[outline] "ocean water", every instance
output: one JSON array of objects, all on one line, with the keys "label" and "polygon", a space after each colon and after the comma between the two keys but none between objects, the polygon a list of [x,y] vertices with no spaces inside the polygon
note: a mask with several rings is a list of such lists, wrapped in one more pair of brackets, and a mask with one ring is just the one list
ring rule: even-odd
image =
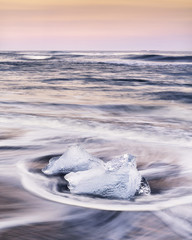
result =
[{"label": "ocean water", "polygon": [[[62,51],[32,52],[12,52],[0,52],[0,239],[7,240],[53,240],[125,240],[129,239],[138,240],[165,240],[175,240],[192,239],[192,188],[191,184],[192,176],[192,52],[160,52],[150,51],[128,52],[66,52]],[[146,177],[151,187],[151,195],[137,197],[133,200],[112,200],[71,194],[67,189],[63,176],[52,177],[44,175],[40,170],[47,165],[51,157],[60,156],[68,147],[77,144],[82,146],[91,154],[106,161],[128,152],[136,157],[138,168],[142,175]]]}]

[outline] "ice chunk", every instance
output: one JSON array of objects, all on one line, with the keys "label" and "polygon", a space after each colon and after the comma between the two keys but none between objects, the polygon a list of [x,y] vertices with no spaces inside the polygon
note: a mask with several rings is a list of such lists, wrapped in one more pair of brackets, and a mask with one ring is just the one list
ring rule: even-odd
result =
[{"label": "ice chunk", "polygon": [[119,199],[128,199],[134,196],[137,191],[139,190],[141,182],[141,177],[136,167],[136,163],[135,159],[132,155],[126,154],[118,158],[110,161],[104,165],[101,165],[93,169],[85,171],[73,173],[73,172],[66,175],[65,178],[69,184],[68,186],[71,192],[77,194],[84,194],[93,195],[110,198]]},{"label": "ice chunk", "polygon": [[143,177],[142,176],[140,187],[138,191],[137,190],[136,195],[150,195],[151,191],[149,184],[145,178]]},{"label": "ice chunk", "polygon": [[72,146],[59,158],[52,158],[49,162],[49,164],[41,171],[47,175],[55,175],[61,173],[65,174],[71,172],[83,171],[86,170],[97,167],[101,165],[104,165],[103,161],[98,158],[92,156],[81,147],[79,146]]},{"label": "ice chunk", "polygon": [[103,197],[118,199],[129,199],[135,195],[146,195],[150,193],[150,189],[149,185],[146,180],[142,178],[138,170],[137,170],[135,157],[129,154],[125,154],[119,157],[105,163],[98,158],[92,156],[88,153],[80,146],[73,146],[68,149],[61,157],[57,158],[52,158],[47,166],[42,170],[45,174],[50,175],[55,175],[60,173],[67,174],[64,178],[68,181],[68,186],[71,192],[77,194],[93,195]]},{"label": "ice chunk", "polygon": [[106,167],[108,171],[116,171],[120,169],[122,169],[126,167],[131,167],[136,168],[136,162],[135,157],[130,154],[125,154],[121,156],[110,161],[106,163]]}]

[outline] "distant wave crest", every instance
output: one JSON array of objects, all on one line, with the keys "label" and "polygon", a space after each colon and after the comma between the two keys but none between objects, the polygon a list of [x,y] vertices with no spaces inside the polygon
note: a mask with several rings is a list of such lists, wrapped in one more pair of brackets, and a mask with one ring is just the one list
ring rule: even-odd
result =
[{"label": "distant wave crest", "polygon": [[150,54],[144,54],[140,55],[132,55],[125,59],[145,60],[146,61],[160,61],[177,62],[192,62],[192,55],[174,55],[176,56],[166,55]]},{"label": "distant wave crest", "polygon": [[53,56],[43,55],[24,55],[23,57],[24,59],[33,60],[42,60],[51,59],[52,57]]}]

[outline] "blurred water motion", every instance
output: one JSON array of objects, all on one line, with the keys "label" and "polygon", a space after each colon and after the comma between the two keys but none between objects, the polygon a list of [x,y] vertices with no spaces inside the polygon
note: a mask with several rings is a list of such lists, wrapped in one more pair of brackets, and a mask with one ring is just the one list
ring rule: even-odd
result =
[{"label": "blurred water motion", "polygon": [[[191,185],[192,175],[192,112],[191,53],[165,52],[151,53],[143,52],[8,52],[2,52],[0,56],[1,83],[0,96],[0,239],[7,240],[49,239],[116,240],[137,239],[148,240],[155,239],[159,240],[170,239],[192,239],[192,189]],[[152,190],[151,196],[137,198],[133,201],[117,201],[72,195],[67,190],[63,177],[46,177],[41,171],[51,157],[60,155],[72,144],[80,144],[93,155],[107,161],[118,155],[129,153],[136,156],[138,168],[148,180]]]}]

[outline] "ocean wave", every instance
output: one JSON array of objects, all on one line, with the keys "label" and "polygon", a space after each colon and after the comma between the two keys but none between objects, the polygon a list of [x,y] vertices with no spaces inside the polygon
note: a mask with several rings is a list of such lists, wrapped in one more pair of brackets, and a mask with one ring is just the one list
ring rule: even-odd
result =
[{"label": "ocean wave", "polygon": [[53,57],[50,55],[51,56],[47,55],[23,55],[22,58],[32,60],[43,60],[50,59]]},{"label": "ocean wave", "polygon": [[174,62],[192,62],[192,55],[168,55],[152,54],[143,54],[139,55],[130,55],[124,59],[140,60],[149,61],[157,61]]},{"label": "ocean wave", "polygon": [[192,102],[192,93],[190,92],[174,91],[161,91],[163,92],[158,92],[150,93],[150,95],[154,96],[155,99],[158,99],[168,101],[173,101],[180,102],[188,104],[191,104]]}]

